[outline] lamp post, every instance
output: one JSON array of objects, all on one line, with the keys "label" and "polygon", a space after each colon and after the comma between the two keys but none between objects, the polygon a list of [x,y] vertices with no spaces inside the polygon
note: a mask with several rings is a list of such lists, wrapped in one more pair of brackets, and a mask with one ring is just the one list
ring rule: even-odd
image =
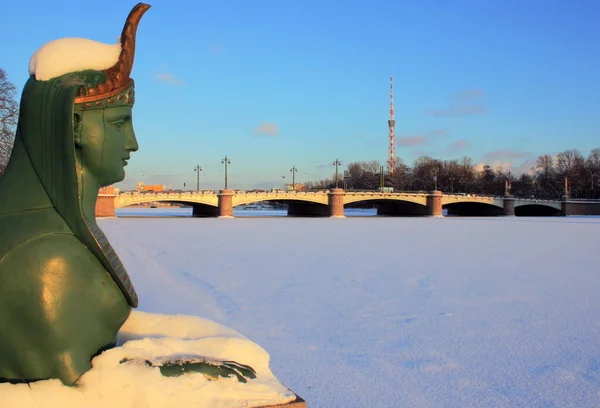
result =
[{"label": "lamp post", "polygon": [[342,164],[336,157],[336,159],[333,163],[333,164],[335,167],[335,183],[337,189],[339,185],[338,180],[338,167]]},{"label": "lamp post", "polygon": [[198,165],[193,169],[196,171],[197,175],[197,190],[195,191],[199,192],[200,188],[200,173],[202,170],[202,168]]},{"label": "lamp post", "polygon": [[290,168],[290,172],[292,172],[292,187],[293,191],[296,191],[295,180],[295,174],[297,171],[297,170],[294,165],[291,170]]},{"label": "lamp post", "polygon": [[438,177],[437,179],[437,174],[435,174],[434,176],[433,174],[434,187],[434,191],[437,191],[437,183]]},{"label": "lamp post", "polygon": [[186,189],[186,184],[184,181],[183,186],[183,190],[185,193]]},{"label": "lamp post", "polygon": [[224,159],[222,159],[221,163],[225,165],[225,190],[229,189],[228,188],[228,164],[231,164],[231,162],[226,155]]},{"label": "lamp post", "polygon": [[285,190],[285,176],[281,176],[282,178],[283,189]]}]

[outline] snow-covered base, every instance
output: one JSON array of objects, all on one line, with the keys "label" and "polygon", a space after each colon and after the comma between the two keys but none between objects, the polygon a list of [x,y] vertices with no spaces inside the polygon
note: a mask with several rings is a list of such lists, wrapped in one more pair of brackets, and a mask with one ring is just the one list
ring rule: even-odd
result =
[{"label": "snow-covered base", "polygon": [[[93,368],[81,376],[79,388],[66,387],[58,380],[41,381],[27,385],[0,384],[1,408],[74,407],[98,408],[111,407],[138,407],[153,408],[177,406],[187,407],[200,406],[225,408],[253,407],[286,403],[295,400],[295,395],[275,378],[269,368],[269,355],[265,350],[234,330],[209,320],[190,316],[154,314],[134,310],[119,333],[117,347],[107,351],[92,360]],[[194,354],[220,359],[230,360],[254,367],[258,377],[242,384],[234,378],[220,378],[216,381],[209,381],[202,374],[196,373],[175,377],[163,377],[158,368],[134,363],[119,363],[125,358],[153,359],[159,357],[176,356]]]}]

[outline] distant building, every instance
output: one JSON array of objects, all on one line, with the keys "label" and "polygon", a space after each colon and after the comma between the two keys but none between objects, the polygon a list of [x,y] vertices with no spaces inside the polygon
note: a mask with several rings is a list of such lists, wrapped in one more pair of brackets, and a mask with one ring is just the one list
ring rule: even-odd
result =
[{"label": "distant building", "polygon": [[296,183],[295,185],[293,184],[285,184],[285,191],[306,191],[306,186],[302,184]]},{"label": "distant building", "polygon": [[99,195],[110,195],[117,194],[119,193],[119,189],[114,187],[112,184],[111,186],[101,187],[99,190]]},{"label": "distant building", "polygon": [[144,185],[142,181],[137,182],[136,190],[139,191],[149,191],[156,192],[163,191],[165,186],[163,185]]}]

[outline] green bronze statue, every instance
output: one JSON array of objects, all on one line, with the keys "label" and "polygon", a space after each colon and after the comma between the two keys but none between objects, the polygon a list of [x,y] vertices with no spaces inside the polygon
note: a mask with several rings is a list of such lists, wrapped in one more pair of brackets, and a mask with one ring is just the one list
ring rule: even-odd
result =
[{"label": "green bronze statue", "polygon": [[125,179],[124,168],[130,156],[138,147],[132,124],[132,110],[134,102],[134,83],[130,76],[134,55],[136,30],[141,17],[151,6],[139,3],[129,14],[120,41],[121,51],[115,64],[108,69],[71,72],[46,80],[39,80],[32,74],[23,90],[14,149],[5,173],[0,179],[0,380],[14,382],[59,378],[64,384],[72,384],[91,367],[91,358],[101,351],[114,345],[117,332],[138,302],[137,295],[124,267],[95,220],[95,206],[99,188]]},{"label": "green bronze statue", "polygon": [[[48,43],[34,54],[30,63],[30,77],[23,89],[14,149],[4,175],[0,179],[0,382],[29,382],[57,378],[67,385],[76,385],[81,375],[91,368],[92,357],[115,345],[118,331],[138,303],[137,295],[126,270],[95,220],[95,208],[99,189],[125,179],[124,165],[138,146],[132,123],[132,109],[135,101],[134,82],[131,78],[138,24],[150,5],[139,3],[130,11],[117,47],[83,40],[74,43],[71,38]],[[147,366],[158,367],[164,376],[175,376],[190,372],[200,372],[210,379],[233,376],[243,383],[257,374],[251,367],[231,361],[223,361],[192,355],[158,362],[143,361]],[[67,57],[57,58],[56,51],[72,50]],[[123,364],[133,361],[125,358]]]}]

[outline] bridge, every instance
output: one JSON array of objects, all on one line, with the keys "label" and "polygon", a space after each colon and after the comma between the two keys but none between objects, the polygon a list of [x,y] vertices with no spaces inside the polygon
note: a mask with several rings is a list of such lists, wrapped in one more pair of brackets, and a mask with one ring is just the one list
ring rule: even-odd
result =
[{"label": "bridge", "polygon": [[269,202],[287,203],[289,216],[322,216],[343,217],[345,205],[361,202],[372,202],[377,208],[377,215],[398,216],[442,216],[442,210],[446,209],[448,215],[472,216],[537,216],[600,215],[600,200],[575,200],[565,196],[557,200],[545,200],[518,198],[510,195],[500,197],[458,194],[444,194],[440,191],[424,192],[405,192],[345,191],[341,189],[333,189],[313,192],[283,191],[254,192],[235,190],[188,192],[124,192],[115,194],[107,190],[101,191],[98,197],[96,212],[99,217],[115,216],[115,209],[133,205],[154,202],[166,202],[183,204],[193,206],[193,215],[197,217],[233,217],[233,207],[258,202]]}]

